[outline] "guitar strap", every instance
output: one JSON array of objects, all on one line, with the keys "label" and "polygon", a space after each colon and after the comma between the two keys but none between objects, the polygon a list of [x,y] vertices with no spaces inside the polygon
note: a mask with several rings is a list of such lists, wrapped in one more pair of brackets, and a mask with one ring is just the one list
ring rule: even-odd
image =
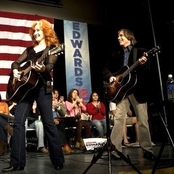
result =
[{"label": "guitar strap", "polygon": [[[45,89],[46,94],[52,93],[51,82],[52,81],[47,81],[43,78],[41,74],[39,72],[39,75],[42,79],[44,83]],[[48,45],[43,52],[42,56],[43,55],[45,54],[49,51],[50,47]]]},{"label": "guitar strap", "polygon": [[134,47],[133,50],[133,63],[136,62],[137,56],[137,48]]},{"label": "guitar strap", "polygon": [[43,55],[45,54],[49,51],[50,47],[48,45],[43,52],[42,56]]}]

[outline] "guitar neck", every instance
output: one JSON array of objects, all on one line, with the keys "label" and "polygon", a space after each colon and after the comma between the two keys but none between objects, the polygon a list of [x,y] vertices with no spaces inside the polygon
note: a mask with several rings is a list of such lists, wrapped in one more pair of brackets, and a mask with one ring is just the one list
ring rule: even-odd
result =
[{"label": "guitar neck", "polygon": [[132,70],[136,68],[139,63],[139,60],[135,61],[137,62],[133,62],[135,63],[130,67],[123,73],[122,72],[122,76],[123,78],[127,76]]}]

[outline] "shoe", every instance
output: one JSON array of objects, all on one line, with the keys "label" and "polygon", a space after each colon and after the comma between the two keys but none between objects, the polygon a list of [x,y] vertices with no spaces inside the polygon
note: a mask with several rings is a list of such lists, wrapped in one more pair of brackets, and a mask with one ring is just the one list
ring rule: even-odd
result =
[{"label": "shoe", "polygon": [[80,142],[76,142],[75,147],[76,149],[80,149]]},{"label": "shoe", "polygon": [[156,159],[155,155],[151,152],[145,151],[144,154],[144,158],[148,160],[153,161]]},{"label": "shoe", "polygon": [[24,167],[18,167],[10,166],[6,168],[4,168],[3,167],[2,172],[7,172],[19,170],[24,170]]},{"label": "shoe", "polygon": [[58,164],[60,165],[55,165],[55,169],[58,170],[64,169],[63,168],[63,164]]},{"label": "shoe", "polygon": [[86,150],[85,144],[83,139],[81,137],[80,144],[80,150]]},{"label": "shoe", "polygon": [[131,144],[133,145],[131,146],[136,147],[140,147],[140,146],[139,142],[136,142]]},{"label": "shoe", "polygon": [[42,147],[42,149],[41,147],[39,151],[46,154],[49,153],[48,149],[47,149],[44,147]]},{"label": "shoe", "polygon": [[68,144],[65,144],[62,148],[63,152],[68,153],[73,153],[74,151],[70,148]]},{"label": "shoe", "polygon": [[128,142],[123,144],[125,145],[123,146],[128,147],[132,147],[132,144]]}]

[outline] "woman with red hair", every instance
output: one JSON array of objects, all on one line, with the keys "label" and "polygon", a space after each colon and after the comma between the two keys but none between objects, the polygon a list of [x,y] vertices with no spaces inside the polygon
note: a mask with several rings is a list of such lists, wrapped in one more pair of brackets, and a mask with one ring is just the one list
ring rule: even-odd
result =
[{"label": "woman with red hair", "polygon": [[25,89],[19,89],[20,92],[27,91],[23,98],[20,98],[16,106],[14,118],[14,135],[12,141],[10,165],[9,167],[2,169],[2,172],[7,172],[15,170],[24,170],[26,165],[25,142],[25,123],[26,117],[29,115],[34,99],[37,103],[37,105],[40,112],[42,121],[44,126],[45,133],[48,139],[48,143],[50,159],[56,170],[60,170],[63,168],[64,158],[62,149],[61,142],[56,126],[52,118],[52,92],[50,88],[51,81],[51,77],[50,73],[52,70],[57,59],[57,55],[51,54],[53,55],[47,54],[52,49],[59,46],[59,41],[53,28],[51,24],[46,20],[42,19],[33,23],[29,31],[32,41],[32,46],[26,48],[20,56],[13,62],[11,67],[14,79],[17,79],[16,84],[18,81],[20,82],[26,78],[24,73],[20,71],[20,66],[25,62],[29,62],[32,64],[24,70],[31,68],[31,75],[32,81],[36,77],[36,81],[33,86],[30,84],[32,86],[29,90],[27,85]]}]

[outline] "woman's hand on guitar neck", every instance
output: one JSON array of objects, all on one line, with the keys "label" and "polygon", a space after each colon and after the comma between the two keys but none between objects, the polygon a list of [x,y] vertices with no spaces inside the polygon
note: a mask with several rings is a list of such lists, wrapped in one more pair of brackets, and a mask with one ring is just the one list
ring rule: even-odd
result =
[{"label": "woman's hand on guitar neck", "polygon": [[41,63],[36,62],[36,63],[33,67],[33,69],[37,70],[35,71],[44,72],[45,70],[45,66],[42,61]]}]

